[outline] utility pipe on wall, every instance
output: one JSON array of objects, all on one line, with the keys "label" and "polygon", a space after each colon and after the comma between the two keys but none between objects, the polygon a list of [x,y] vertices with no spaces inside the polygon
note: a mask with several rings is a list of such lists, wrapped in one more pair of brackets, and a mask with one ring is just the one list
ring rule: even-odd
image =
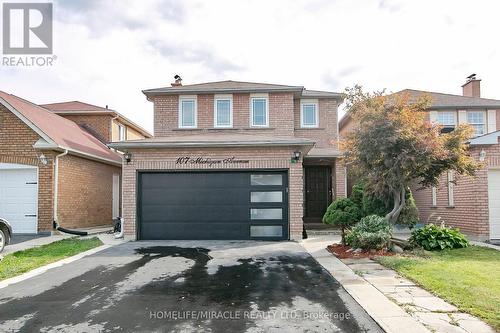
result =
[{"label": "utility pipe on wall", "polygon": [[54,188],[53,209],[53,218],[54,222],[58,222],[58,182],[59,162],[59,158],[64,156],[68,154],[68,150],[67,149],[62,153],[56,156],[54,162]]}]

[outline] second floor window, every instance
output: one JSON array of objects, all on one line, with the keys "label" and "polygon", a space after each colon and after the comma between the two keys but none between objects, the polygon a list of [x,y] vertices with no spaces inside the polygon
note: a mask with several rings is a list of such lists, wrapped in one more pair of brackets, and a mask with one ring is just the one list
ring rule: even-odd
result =
[{"label": "second floor window", "polygon": [[268,120],[268,99],[265,97],[251,97],[251,126],[258,127],[266,127],[269,125]]},{"label": "second floor window", "polygon": [[474,129],[474,136],[478,136],[482,135],[486,133],[486,129],[485,114],[483,111],[468,111],[467,114],[467,123],[471,125]]},{"label": "second floor window", "polygon": [[454,112],[448,112],[440,111],[442,112],[438,112],[437,122],[443,127],[441,131],[443,133],[448,133],[454,130],[456,125],[456,113]]},{"label": "second floor window", "polygon": [[319,126],[318,117],[318,105],[317,101],[307,101],[305,100],[301,102],[301,127],[310,128],[318,127]]},{"label": "second floor window", "polygon": [[179,128],[197,128],[197,122],[196,99],[189,97],[181,97],[179,105]]},{"label": "second floor window", "polygon": [[214,127],[223,128],[227,128],[232,127],[233,118],[232,115],[232,98],[229,96],[219,96],[221,97],[216,96],[214,104]]},{"label": "second floor window", "polygon": [[125,141],[126,139],[126,130],[124,126],[122,125],[118,125],[118,131],[119,141]]}]

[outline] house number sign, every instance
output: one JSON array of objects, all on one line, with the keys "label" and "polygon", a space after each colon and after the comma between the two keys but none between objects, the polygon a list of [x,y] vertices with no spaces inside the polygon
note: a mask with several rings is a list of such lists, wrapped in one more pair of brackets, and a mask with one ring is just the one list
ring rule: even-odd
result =
[{"label": "house number sign", "polygon": [[248,164],[249,160],[236,159],[238,158],[234,157],[235,156],[224,158],[197,157],[184,156],[180,157],[176,160],[176,164],[185,164],[183,165],[189,164],[193,165],[194,164],[199,164],[211,166],[215,165],[226,164]]}]

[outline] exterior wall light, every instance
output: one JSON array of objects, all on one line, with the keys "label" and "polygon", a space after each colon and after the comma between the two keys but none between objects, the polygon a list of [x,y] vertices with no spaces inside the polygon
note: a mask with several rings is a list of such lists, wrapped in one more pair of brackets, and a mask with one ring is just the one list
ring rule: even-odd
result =
[{"label": "exterior wall light", "polygon": [[294,163],[298,162],[299,161],[301,156],[301,152],[299,151],[295,151],[292,156],[291,162]]},{"label": "exterior wall light", "polygon": [[481,150],[480,154],[479,155],[479,161],[482,162],[485,160],[486,156],[486,152],[485,150]]},{"label": "exterior wall light", "polygon": [[126,163],[130,163],[132,158],[132,154],[130,152],[126,152],[123,156],[126,162]]},{"label": "exterior wall light", "polygon": [[39,157],[39,161],[44,165],[47,165],[48,163],[48,158],[42,153]]}]

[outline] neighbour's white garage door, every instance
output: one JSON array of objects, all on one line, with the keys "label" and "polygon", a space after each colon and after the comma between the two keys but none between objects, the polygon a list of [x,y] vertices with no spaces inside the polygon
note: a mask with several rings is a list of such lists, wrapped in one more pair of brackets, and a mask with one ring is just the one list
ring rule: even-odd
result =
[{"label": "neighbour's white garage door", "polygon": [[488,186],[489,208],[490,237],[490,239],[500,239],[500,170],[488,170]]},{"label": "neighbour's white garage door", "polygon": [[24,165],[0,163],[0,217],[5,219],[12,225],[13,233],[37,233],[38,189],[38,171],[36,167]]}]

